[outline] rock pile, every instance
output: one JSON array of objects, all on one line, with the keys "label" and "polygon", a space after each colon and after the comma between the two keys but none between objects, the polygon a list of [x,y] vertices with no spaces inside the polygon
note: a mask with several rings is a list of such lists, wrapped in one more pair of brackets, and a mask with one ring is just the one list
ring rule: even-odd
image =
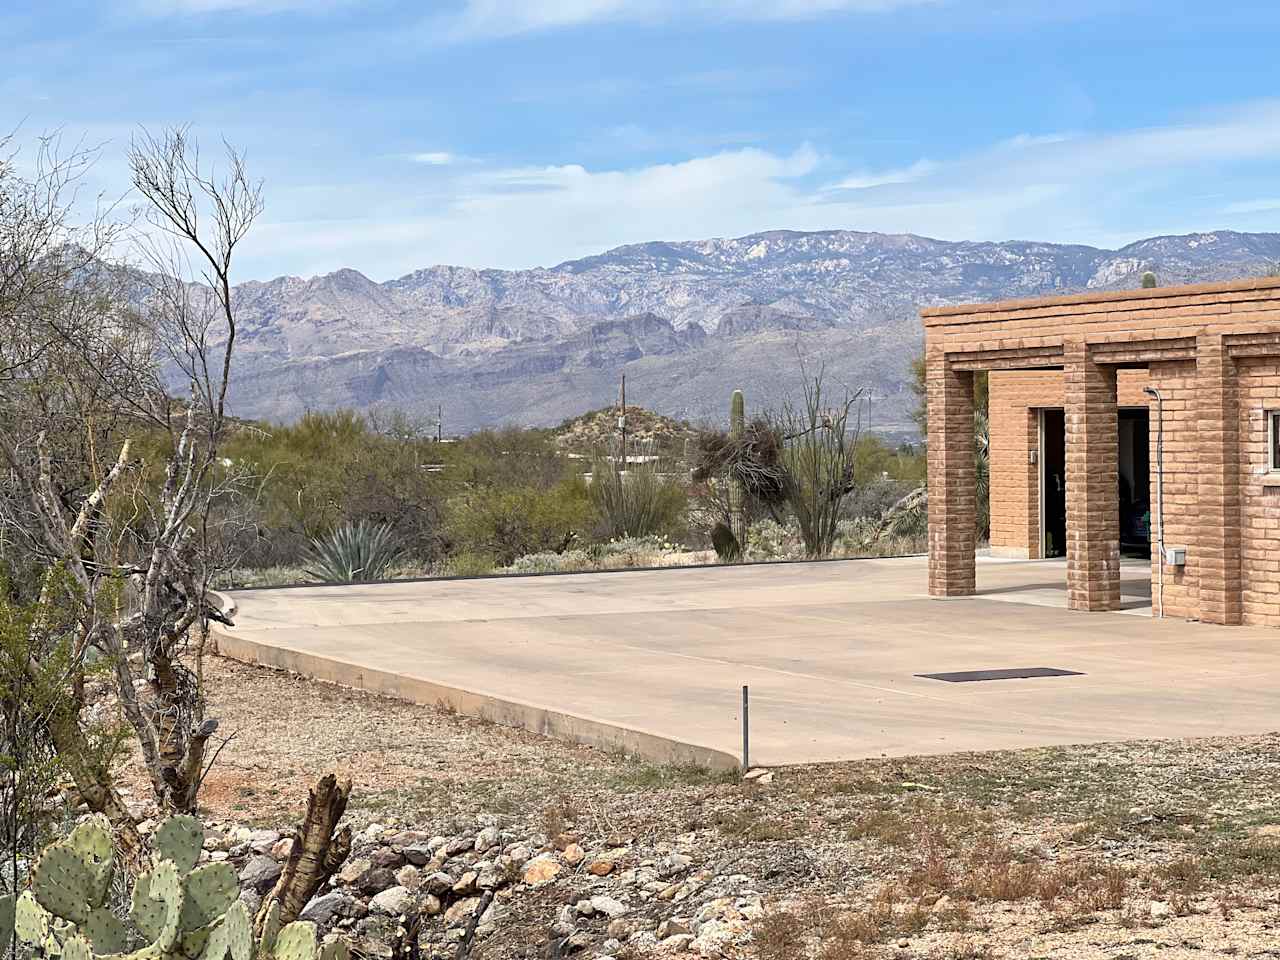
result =
[{"label": "rock pile", "polygon": [[[692,835],[648,846],[626,836],[591,842],[573,834],[515,836],[487,822],[461,833],[438,834],[371,824],[356,836],[351,857],[325,890],[306,906],[301,918],[317,923],[323,932],[338,931],[351,938],[358,952],[369,957],[391,957],[391,944],[414,916],[419,916],[422,958],[452,957],[478,910],[487,903],[477,920],[477,942],[499,935],[505,926],[542,927],[550,956],[614,957],[627,945],[633,955],[723,957],[749,936],[749,923],[762,912],[761,897],[752,878],[741,874],[722,875],[694,861]],[[203,858],[230,861],[237,867],[244,899],[253,910],[276,881],[293,842],[274,831],[210,823]]]}]

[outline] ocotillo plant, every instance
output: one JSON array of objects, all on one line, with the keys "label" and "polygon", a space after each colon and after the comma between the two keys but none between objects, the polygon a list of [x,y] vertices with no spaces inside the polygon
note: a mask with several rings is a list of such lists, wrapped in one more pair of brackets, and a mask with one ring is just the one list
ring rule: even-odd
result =
[{"label": "ocotillo plant", "polygon": [[[739,477],[731,475],[729,479],[728,494],[730,529],[738,543],[739,552],[746,547],[747,527],[746,490]],[[730,417],[730,436],[735,442],[741,442],[746,426],[744,393],[740,390],[735,390],[731,396]]]},{"label": "ocotillo plant", "polygon": [[78,825],[66,838],[46,848],[32,870],[30,889],[14,902],[11,897],[0,900],[0,935],[12,930],[38,957],[63,960],[91,960],[109,956],[113,960],[349,960],[348,948],[340,941],[320,947],[315,924],[298,921],[281,927],[277,906],[255,942],[251,918],[240,894],[235,870],[225,861],[197,866],[204,838],[202,825],[190,816],[176,816],[159,825],[154,838],[153,868],[139,875],[132,892],[129,921],[147,944],[129,953],[127,948],[139,938],[106,906],[114,871],[110,823],[100,814]]}]

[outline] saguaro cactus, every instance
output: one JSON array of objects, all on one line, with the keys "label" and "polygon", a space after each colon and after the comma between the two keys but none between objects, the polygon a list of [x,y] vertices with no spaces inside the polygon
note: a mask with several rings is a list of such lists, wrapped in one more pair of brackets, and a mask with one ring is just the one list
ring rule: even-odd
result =
[{"label": "saguaro cactus", "polygon": [[[746,490],[741,480],[737,475],[730,474],[728,490],[730,529],[738,543],[739,551],[745,548],[747,535]],[[736,444],[742,440],[746,425],[744,393],[740,390],[734,390],[731,397],[730,414],[730,436]]]},{"label": "saguaro cactus", "polygon": [[16,930],[19,939],[41,957],[64,960],[304,960],[349,960],[348,948],[340,941],[320,948],[314,924],[298,921],[282,927],[269,921],[262,936],[255,942],[248,910],[240,899],[236,871],[225,861],[197,866],[204,838],[200,822],[189,816],[176,816],[162,823],[154,836],[153,868],[139,875],[132,892],[129,920],[148,944],[129,953],[130,929],[105,906],[114,872],[110,824],[101,814],[77,826],[68,837],[46,848],[32,870],[31,887],[14,903],[10,897],[0,901],[0,934]]}]

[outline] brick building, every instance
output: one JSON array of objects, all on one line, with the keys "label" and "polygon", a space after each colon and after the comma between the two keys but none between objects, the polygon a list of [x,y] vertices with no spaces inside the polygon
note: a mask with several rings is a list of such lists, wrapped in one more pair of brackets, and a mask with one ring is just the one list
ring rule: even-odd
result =
[{"label": "brick building", "polygon": [[940,597],[975,593],[973,378],[978,371],[989,372],[991,545],[995,554],[1031,558],[1066,556],[1068,606],[1082,610],[1118,609],[1121,553],[1149,557],[1167,615],[1225,624],[1280,624],[1280,278],[924,309],[928,394],[929,590]]}]

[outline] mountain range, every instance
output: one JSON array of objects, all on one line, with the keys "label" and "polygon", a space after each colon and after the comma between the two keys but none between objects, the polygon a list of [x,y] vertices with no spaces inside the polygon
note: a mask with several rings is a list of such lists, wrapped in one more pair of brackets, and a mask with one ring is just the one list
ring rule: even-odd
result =
[{"label": "mountain range", "polygon": [[435,266],[380,284],[349,268],[310,279],[291,277],[237,285],[234,300],[240,326],[231,402],[237,415],[279,422],[295,419],[309,409],[389,407],[432,419],[440,407],[446,434],[503,424],[550,425],[613,401],[625,372],[629,400],[661,413],[697,420],[723,421],[732,389],[745,389],[750,407],[772,406],[799,388],[803,372],[823,368],[829,381],[870,391],[871,428],[897,435],[910,432],[909,362],[921,347],[920,306],[1138,286],[1143,271],[1154,270],[1161,285],[1231,279],[1264,273],[1280,260],[1280,234],[1208,233],[1150,238],[1116,250],[1038,242],[950,242],[916,236],[844,231],[772,231],[731,239],[633,244],[545,269],[506,270]]}]

